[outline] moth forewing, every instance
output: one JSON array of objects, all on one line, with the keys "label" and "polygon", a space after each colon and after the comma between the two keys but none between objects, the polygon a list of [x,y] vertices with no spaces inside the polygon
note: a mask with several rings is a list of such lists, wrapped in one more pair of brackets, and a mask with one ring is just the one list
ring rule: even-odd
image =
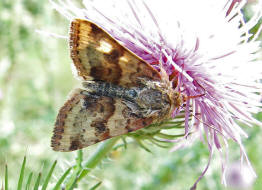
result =
[{"label": "moth forewing", "polygon": [[70,33],[70,47],[71,57],[76,68],[79,76],[86,80],[91,77],[95,80],[98,80],[112,83],[127,87],[136,86],[138,85],[138,77],[147,78],[156,81],[161,81],[161,77],[158,71],[155,69],[153,67],[124,47],[106,32],[101,28],[95,24],[87,20],[80,19],[76,19],[71,22]]}]

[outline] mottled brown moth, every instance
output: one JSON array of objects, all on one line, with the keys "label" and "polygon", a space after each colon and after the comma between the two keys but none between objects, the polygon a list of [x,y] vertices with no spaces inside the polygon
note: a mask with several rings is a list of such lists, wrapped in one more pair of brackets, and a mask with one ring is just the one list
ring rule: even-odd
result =
[{"label": "mottled brown moth", "polygon": [[69,43],[70,43],[71,58],[77,71],[77,75],[83,80],[83,88],[74,90],[65,104],[60,110],[55,123],[54,133],[51,141],[51,145],[55,151],[72,151],[86,147],[109,138],[128,133],[147,126],[153,123],[162,121],[171,117],[172,110],[181,105],[181,99],[179,93],[174,90],[169,80],[163,75],[146,62],[121,45],[106,32],[98,26],[90,21],[80,19],[76,19],[71,22]]}]

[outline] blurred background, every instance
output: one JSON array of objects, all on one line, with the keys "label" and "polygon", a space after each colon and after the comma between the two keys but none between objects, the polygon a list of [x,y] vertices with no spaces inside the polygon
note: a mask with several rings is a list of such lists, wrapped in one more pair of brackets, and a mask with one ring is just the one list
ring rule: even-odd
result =
[{"label": "blurred background", "polygon": [[[36,30],[40,30],[66,36],[68,32],[69,21],[54,10],[48,1],[28,0],[13,1],[1,0],[0,5],[0,180],[0,185],[4,175],[4,167],[7,162],[9,169],[9,182],[11,189],[15,189],[18,181],[18,175],[24,155],[27,155],[28,163],[25,173],[42,171],[43,175],[47,174],[47,169],[57,158],[58,162],[54,176],[60,176],[62,172],[74,163],[75,153],[56,153],[50,147],[50,140],[57,111],[63,104],[69,92],[78,85],[71,72],[68,42],[64,39],[37,33]],[[129,145],[127,149],[118,149],[112,152],[109,158],[104,160],[82,183],[79,189],[86,189],[101,180],[103,184],[97,189],[154,190],[164,189],[169,190],[187,189],[198,177],[205,167],[208,159],[208,151],[206,147],[197,141],[193,146],[170,154],[168,149],[162,149],[158,147],[150,146],[153,153],[149,153],[135,145]],[[262,140],[262,129],[256,126],[252,128],[244,127],[245,131],[249,134],[249,138],[243,141],[250,159],[258,176],[253,185],[249,186],[252,182],[246,175],[241,182],[249,184],[245,189],[262,190],[262,150],[261,146]],[[207,189],[218,190],[226,189],[221,183],[221,172],[219,155],[212,160],[211,166],[206,175],[199,184],[198,189],[209,190]],[[239,148],[231,141],[230,148],[231,162],[239,160]],[[89,156],[96,149],[97,145],[84,149],[84,158]],[[252,1],[245,11],[247,19],[252,15],[252,8],[256,2]],[[262,121],[262,114],[257,114],[257,118]],[[57,179],[52,177],[51,182]]]}]

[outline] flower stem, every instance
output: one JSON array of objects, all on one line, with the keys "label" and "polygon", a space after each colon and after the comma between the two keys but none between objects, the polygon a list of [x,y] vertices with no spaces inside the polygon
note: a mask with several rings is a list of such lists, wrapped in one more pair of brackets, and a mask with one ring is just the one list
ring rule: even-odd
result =
[{"label": "flower stem", "polygon": [[111,150],[120,137],[114,137],[116,138],[107,139],[109,140],[105,141],[99,145],[97,149],[94,153],[94,154],[89,157],[87,161],[83,163],[83,167],[87,169],[82,170],[78,178],[79,181],[88,174],[91,170],[97,166],[100,162]]}]

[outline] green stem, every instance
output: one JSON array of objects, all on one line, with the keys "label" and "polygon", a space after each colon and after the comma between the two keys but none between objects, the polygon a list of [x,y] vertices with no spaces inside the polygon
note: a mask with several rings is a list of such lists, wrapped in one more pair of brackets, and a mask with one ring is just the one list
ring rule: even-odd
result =
[{"label": "green stem", "polygon": [[77,165],[78,168],[81,169],[82,169],[83,154],[82,148],[81,150],[80,150],[78,150],[77,155],[76,161]]},{"label": "green stem", "polygon": [[66,189],[70,189],[74,188],[74,187],[76,184],[78,177],[79,174],[81,173],[82,169],[83,152],[82,150],[78,150],[76,160],[76,165],[74,167],[73,173],[68,177],[66,185]]},{"label": "green stem", "polygon": [[100,144],[97,149],[91,157],[85,162],[84,161],[83,167],[88,169],[86,169],[82,170],[81,174],[80,174],[78,179],[79,181],[88,174],[91,170],[97,166],[101,161],[111,150],[115,144],[119,139],[121,137],[115,137],[110,139],[109,139]]}]

